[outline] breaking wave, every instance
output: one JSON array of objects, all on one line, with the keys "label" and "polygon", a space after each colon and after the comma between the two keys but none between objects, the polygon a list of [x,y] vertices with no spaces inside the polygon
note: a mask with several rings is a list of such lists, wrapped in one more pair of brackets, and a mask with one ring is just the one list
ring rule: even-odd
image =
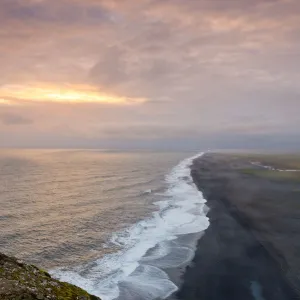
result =
[{"label": "breaking wave", "polygon": [[102,258],[88,264],[68,270],[56,270],[51,272],[55,277],[81,287],[91,293],[100,297],[104,300],[120,299],[141,300],[152,300],[158,298],[165,298],[177,290],[177,286],[169,278],[164,269],[178,267],[190,261],[194,255],[194,248],[192,244],[180,242],[180,238],[184,235],[202,232],[209,226],[209,221],[206,216],[205,201],[202,194],[193,183],[190,173],[190,167],[194,159],[202,155],[200,154],[181,161],[165,178],[167,188],[164,193],[159,194],[161,200],[155,203],[158,207],[158,211],[154,212],[151,218],[139,222],[124,231],[113,234],[110,243],[119,249],[116,253],[106,255]]}]

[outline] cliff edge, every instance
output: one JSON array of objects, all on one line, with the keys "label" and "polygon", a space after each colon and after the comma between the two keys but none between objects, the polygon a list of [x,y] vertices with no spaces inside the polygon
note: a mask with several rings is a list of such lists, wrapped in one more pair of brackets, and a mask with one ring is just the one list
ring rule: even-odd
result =
[{"label": "cliff edge", "polygon": [[10,257],[0,253],[0,299],[3,300],[37,300],[90,300],[100,300],[100,298],[89,294],[85,291],[78,287],[64,282],[61,282],[53,278],[46,272],[33,265],[26,264],[16,258]]}]

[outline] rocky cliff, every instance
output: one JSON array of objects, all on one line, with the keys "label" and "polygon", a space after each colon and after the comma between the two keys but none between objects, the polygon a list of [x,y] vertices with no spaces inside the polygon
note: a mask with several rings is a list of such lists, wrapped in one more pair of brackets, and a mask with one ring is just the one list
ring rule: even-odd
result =
[{"label": "rocky cliff", "polygon": [[20,299],[28,300],[82,300],[100,300],[100,298],[89,294],[80,288],[64,282],[61,282],[51,277],[47,272],[40,269],[33,265],[26,264],[18,259],[4,255],[0,253],[0,300],[22,300]]}]

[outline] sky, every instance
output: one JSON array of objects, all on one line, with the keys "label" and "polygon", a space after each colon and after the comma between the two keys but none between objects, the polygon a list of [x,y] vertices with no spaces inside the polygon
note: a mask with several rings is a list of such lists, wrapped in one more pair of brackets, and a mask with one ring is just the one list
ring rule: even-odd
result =
[{"label": "sky", "polygon": [[300,148],[300,0],[27,0],[0,0],[0,147],[158,149],[249,148]]}]

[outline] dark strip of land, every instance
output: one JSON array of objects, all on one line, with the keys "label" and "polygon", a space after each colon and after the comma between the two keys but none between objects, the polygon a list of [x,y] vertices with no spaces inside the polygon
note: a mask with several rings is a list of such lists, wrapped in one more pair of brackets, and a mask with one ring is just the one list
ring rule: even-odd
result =
[{"label": "dark strip of land", "polygon": [[202,191],[210,209],[208,213],[210,224],[204,235],[199,241],[194,260],[184,274],[182,287],[174,297],[184,300],[282,300],[299,299],[300,281],[300,172],[282,172],[266,169],[252,162],[258,162],[262,165],[273,165],[282,169],[290,169],[299,167],[300,157],[276,156],[258,155],[209,153],[194,161],[191,172],[197,186]]}]

